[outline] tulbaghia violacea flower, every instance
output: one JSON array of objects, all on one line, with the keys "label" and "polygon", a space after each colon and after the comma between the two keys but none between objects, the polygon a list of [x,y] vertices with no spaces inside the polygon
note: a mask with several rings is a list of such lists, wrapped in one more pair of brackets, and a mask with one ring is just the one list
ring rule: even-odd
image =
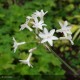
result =
[{"label": "tulbaghia violacea flower", "polygon": [[41,21],[45,21],[43,19],[44,15],[49,11],[44,12],[42,9],[40,12],[36,10],[36,12],[32,15],[37,15],[35,16],[40,17]]},{"label": "tulbaghia violacea flower", "polygon": [[32,28],[29,27],[27,23],[25,23],[21,25],[20,31],[26,28],[30,31],[33,31]]},{"label": "tulbaghia violacea flower", "polygon": [[30,31],[33,31],[32,28],[29,27],[28,24],[31,18],[30,16],[25,17],[27,18],[25,23],[21,25],[20,31],[26,28]]},{"label": "tulbaghia violacea flower", "polygon": [[36,17],[33,22],[30,22],[34,25],[32,27],[37,29],[41,29],[42,31],[44,25],[45,27],[46,25],[46,23],[45,25],[43,21],[38,21],[38,19]]},{"label": "tulbaghia violacea flower", "polygon": [[29,55],[27,59],[25,60],[18,60],[21,62],[28,65],[29,67],[33,67],[30,62],[30,61],[32,54],[33,53],[29,53]]},{"label": "tulbaghia violacea flower", "polygon": [[43,30],[43,34],[42,32],[39,33],[39,37],[43,38],[43,41],[42,39],[41,43],[48,42],[52,47],[53,45],[53,40],[57,40],[59,39],[55,36],[53,36],[53,35],[55,31],[55,29],[52,29],[49,33],[48,31],[45,27]]},{"label": "tulbaghia violacea flower", "polygon": [[37,17],[36,19],[35,17],[34,22],[30,22],[34,25],[31,27],[38,29],[38,28],[42,30],[43,29],[42,26],[46,26],[46,23],[45,25],[43,21],[38,21]]},{"label": "tulbaghia violacea flower", "polygon": [[13,44],[14,52],[15,53],[19,45],[25,44],[27,42],[22,42],[18,43],[15,39],[13,36],[14,46]]},{"label": "tulbaghia violacea flower", "polygon": [[72,40],[72,36],[70,34],[66,37],[60,37],[61,41],[62,40],[66,39],[70,41],[73,46],[74,44],[74,42]]},{"label": "tulbaghia violacea flower", "polygon": [[61,27],[61,29],[55,31],[58,32],[63,32],[63,33],[66,38],[68,34],[72,34],[71,30],[71,26],[68,26],[68,22],[66,21],[64,21],[64,23],[59,22],[59,23]]}]

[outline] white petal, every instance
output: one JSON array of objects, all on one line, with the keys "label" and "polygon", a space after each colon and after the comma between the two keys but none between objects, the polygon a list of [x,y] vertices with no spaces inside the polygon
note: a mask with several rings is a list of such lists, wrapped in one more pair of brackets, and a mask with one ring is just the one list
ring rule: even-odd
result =
[{"label": "white petal", "polygon": [[32,55],[32,53],[29,53],[29,55],[27,59],[30,61],[30,59]]},{"label": "white petal", "polygon": [[43,29],[41,24],[40,26],[37,27],[42,30]]},{"label": "white petal", "polygon": [[68,23],[66,20],[64,23],[64,27],[65,27],[69,24]]},{"label": "white petal", "polygon": [[41,12],[44,13],[42,8]]},{"label": "white petal", "polygon": [[32,28],[31,29],[28,25],[27,28],[29,31],[33,31]]},{"label": "white petal", "polygon": [[29,63],[28,62],[28,66],[33,68],[33,66]]},{"label": "white petal", "polygon": [[16,42],[15,38],[13,36],[13,41]]},{"label": "white petal", "polygon": [[20,31],[26,28],[26,24],[22,24],[20,30]]},{"label": "white petal", "polygon": [[25,64],[28,64],[28,60],[18,60],[21,62]]},{"label": "white petal", "polygon": [[39,34],[39,37],[44,38],[45,38],[45,33],[44,35],[41,31]]},{"label": "white petal", "polygon": [[36,47],[29,50],[30,54],[31,53],[38,48]]},{"label": "white petal", "polygon": [[44,16],[48,11],[44,12],[45,11],[41,10],[42,15]]},{"label": "white petal", "polygon": [[33,13],[32,17],[34,20],[36,24],[38,22],[37,15],[34,15]]},{"label": "white petal", "polygon": [[18,46],[17,46],[15,47],[14,48],[14,54],[16,51]]},{"label": "white petal", "polygon": [[50,32],[51,35],[53,35],[55,31],[55,29],[52,29]]},{"label": "white petal", "polygon": [[36,10],[36,12],[34,14],[38,16],[40,16],[40,12]]},{"label": "white petal", "polygon": [[25,44],[27,42],[19,42],[21,43],[16,43],[19,45]]},{"label": "white petal", "polygon": [[73,34],[72,33],[70,30],[66,32],[69,34]]},{"label": "white petal", "polygon": [[52,40],[57,40],[59,39],[55,36],[52,36]]},{"label": "white petal", "polygon": [[29,16],[26,17],[29,21],[32,17]]},{"label": "white petal", "polygon": [[20,31],[26,28],[31,31],[33,30],[28,26],[28,23],[25,23],[21,25]]},{"label": "white petal", "polygon": [[44,28],[44,33],[47,34],[48,34],[48,32],[47,28]]},{"label": "white petal", "polygon": [[57,32],[63,32],[63,30],[61,29],[57,30],[55,31]]},{"label": "white petal", "polygon": [[49,12],[47,11],[46,11],[45,14]]},{"label": "white petal", "polygon": [[60,26],[63,27],[63,24],[59,21]]},{"label": "white petal", "polygon": [[67,35],[66,31],[63,31],[64,36],[67,37]]},{"label": "white petal", "polygon": [[53,45],[53,41],[52,40],[48,40],[48,42],[52,47]]},{"label": "white petal", "polygon": [[46,24],[42,24],[42,26],[48,26]]},{"label": "white petal", "polygon": [[44,39],[40,42],[42,43],[47,42],[47,39]]}]

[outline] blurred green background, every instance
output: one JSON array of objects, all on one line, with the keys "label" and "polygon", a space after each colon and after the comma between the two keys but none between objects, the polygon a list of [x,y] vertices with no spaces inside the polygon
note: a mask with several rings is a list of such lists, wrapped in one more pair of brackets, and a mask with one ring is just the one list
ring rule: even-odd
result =
[{"label": "blurred green background", "polygon": [[[63,21],[67,20],[72,26],[72,34],[74,43],[73,47],[69,41],[54,41],[54,45],[52,48],[62,59],[68,63],[71,67],[77,71],[80,76],[80,0],[0,0],[0,75],[13,75],[17,80],[25,80],[26,78],[32,80],[43,80],[47,79],[53,80],[54,77],[54,80],[65,80],[63,79],[67,80],[68,76],[73,74],[60,60],[47,50],[43,45],[39,45],[37,50],[35,52],[34,50],[33,56],[31,62],[33,66],[33,68],[31,68],[26,65],[20,63],[19,60],[22,59],[26,59],[27,56],[28,58],[28,50],[38,45],[37,43],[33,43],[27,44],[20,46],[17,50],[15,54],[13,51],[13,42],[12,37],[14,36],[18,42],[24,41],[29,42],[35,40],[35,35],[31,32],[30,32],[26,29],[22,30],[24,31],[19,31],[20,27],[20,25],[24,23],[26,20],[26,16],[31,16],[31,14],[37,10],[39,10],[39,12],[42,8],[44,11],[48,11],[49,12],[45,15],[44,20],[47,25],[47,27],[49,30],[54,28],[59,30],[60,26],[58,22],[63,20]],[[57,36],[61,36],[63,34],[59,33],[58,32]],[[23,75],[21,76],[15,77],[17,75]],[[27,75],[28,76],[23,76],[25,75]],[[59,76],[59,79],[58,78],[57,76]],[[72,79],[72,77],[69,78]],[[47,75],[49,76],[44,76]],[[74,75],[73,78],[75,77]],[[12,79],[14,80],[14,78]]]}]

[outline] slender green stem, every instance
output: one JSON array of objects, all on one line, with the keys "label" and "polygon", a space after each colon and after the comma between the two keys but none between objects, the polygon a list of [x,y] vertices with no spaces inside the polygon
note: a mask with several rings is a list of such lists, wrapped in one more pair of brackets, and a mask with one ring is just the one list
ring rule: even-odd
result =
[{"label": "slender green stem", "polygon": [[61,58],[48,46],[48,49],[53,53],[54,53],[55,56],[59,58],[59,60],[69,68],[74,74],[74,75],[78,75],[78,73],[71,67]]},{"label": "slender green stem", "polygon": [[34,42],[26,42],[27,44],[34,43],[39,43],[36,41],[32,41]]}]

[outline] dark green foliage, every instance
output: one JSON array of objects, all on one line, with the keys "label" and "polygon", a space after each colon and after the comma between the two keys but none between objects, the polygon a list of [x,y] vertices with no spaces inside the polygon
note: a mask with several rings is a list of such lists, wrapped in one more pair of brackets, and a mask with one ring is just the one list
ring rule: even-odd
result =
[{"label": "dark green foliage", "polygon": [[[12,78],[12,80],[14,80],[16,74],[17,75],[22,75],[21,77],[16,77],[16,80],[24,80],[28,77],[31,80],[43,80],[47,79],[51,80],[62,80],[65,78],[65,74],[68,73],[69,73],[62,65],[62,63],[54,54],[49,52],[43,45],[40,45],[36,43],[29,43],[30,42],[35,41],[35,35],[31,32],[30,32],[26,29],[22,31],[19,31],[20,27],[20,25],[24,23],[26,20],[26,16],[30,16],[31,14],[37,10],[39,10],[39,12],[42,8],[44,11],[48,11],[48,12],[45,16],[44,20],[47,25],[48,25],[47,28],[50,29],[54,28],[59,30],[60,26],[58,23],[59,20],[67,20],[72,24],[73,24],[72,30],[73,34],[72,35],[74,39],[74,44],[75,45],[71,46],[70,42],[66,41],[56,41],[54,42],[54,46],[52,49],[62,58],[80,74],[80,31],[78,34],[77,31],[80,30],[80,4],[79,6],[80,1],[78,0],[0,0],[0,75],[13,75]],[[31,68],[26,65],[19,62],[20,59],[25,59],[27,58],[29,53],[28,52],[29,49],[34,47],[37,46],[38,46],[38,48],[35,52],[34,50],[33,56],[31,62],[33,66],[33,68]],[[14,36],[18,42],[23,41],[27,42],[28,44],[23,45],[18,48],[15,54],[13,51],[13,42],[12,37]],[[61,36],[61,34],[57,34],[57,36]],[[49,75],[48,76],[46,79],[45,75]],[[31,76],[25,76],[23,75],[30,75]],[[32,75],[40,75],[38,76],[34,76]],[[58,79],[57,76],[61,77]]]}]

